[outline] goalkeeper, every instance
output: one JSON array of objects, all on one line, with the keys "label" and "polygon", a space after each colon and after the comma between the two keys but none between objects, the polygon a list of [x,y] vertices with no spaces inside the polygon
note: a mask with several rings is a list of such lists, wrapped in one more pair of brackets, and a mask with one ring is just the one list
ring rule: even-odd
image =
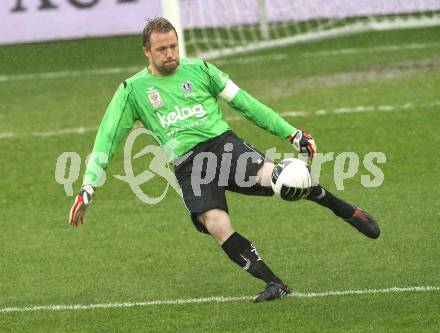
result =
[{"label": "goalkeeper", "polygon": [[[100,125],[92,152],[104,154],[109,159],[89,159],[82,187],[70,212],[70,224],[77,226],[84,223],[86,208],[91,201],[100,176],[96,166],[105,171],[116,150],[136,121],[140,121],[145,127],[155,133],[163,147],[173,148],[168,153],[175,167],[175,174],[181,188],[184,203],[197,230],[212,235],[230,259],[252,275],[266,283],[265,287],[253,300],[258,302],[280,298],[290,293],[289,288],[268,266],[259,255],[254,245],[247,238],[235,231],[231,223],[224,190],[250,195],[272,196],[273,192],[271,186],[271,174],[275,165],[254,148],[235,135],[223,118],[219,105],[218,98],[225,100],[233,108],[255,124],[285,140],[289,140],[296,149],[312,158],[316,152],[315,142],[311,135],[291,126],[276,113],[239,88],[229,77],[214,66],[202,60],[180,59],[176,29],[165,18],[155,18],[148,21],[143,31],[143,51],[149,62],[149,66],[125,81],[119,86],[109,105]],[[368,237],[377,238],[380,232],[377,224],[368,213],[336,197],[319,185],[314,185],[311,190],[296,194],[295,199],[305,198],[326,207]],[[194,191],[193,171],[197,169],[202,175],[214,174],[211,181],[197,184],[199,191]],[[214,154],[217,158],[217,165],[201,164],[197,156],[202,153]],[[244,175],[241,179],[256,177],[256,184],[246,187],[235,179],[238,172]],[[230,173],[225,180],[219,174],[223,163],[230,163]],[[249,157],[242,169],[236,168],[242,155]],[[226,161],[221,161],[224,152],[230,158]]]}]

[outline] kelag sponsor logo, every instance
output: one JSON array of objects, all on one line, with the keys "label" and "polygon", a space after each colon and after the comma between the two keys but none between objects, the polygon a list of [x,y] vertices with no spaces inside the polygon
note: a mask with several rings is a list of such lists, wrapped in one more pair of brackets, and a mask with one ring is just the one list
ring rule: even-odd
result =
[{"label": "kelag sponsor logo", "polygon": [[205,116],[206,112],[202,104],[198,104],[191,107],[184,107],[180,108],[177,106],[174,107],[175,111],[169,113],[165,115],[157,114],[161,123],[162,127],[166,128],[171,125],[179,121],[183,121],[189,118],[194,117],[201,118]]}]

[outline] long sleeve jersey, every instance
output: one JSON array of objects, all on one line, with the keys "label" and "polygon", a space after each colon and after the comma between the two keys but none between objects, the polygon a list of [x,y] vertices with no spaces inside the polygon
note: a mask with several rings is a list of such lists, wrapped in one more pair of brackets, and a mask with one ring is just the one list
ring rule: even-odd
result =
[{"label": "long sleeve jersey", "polygon": [[[89,184],[93,186],[99,183],[99,173],[96,168],[106,170],[116,150],[133,126],[136,121],[140,121],[144,127],[154,133],[161,146],[167,147],[166,152],[170,161],[184,154],[200,143],[218,136],[231,129],[223,117],[219,102],[218,97],[225,99],[231,107],[262,128],[284,139],[294,132],[295,128],[289,124],[271,109],[258,101],[244,91],[233,84],[228,75],[217,68],[213,65],[202,60],[192,59],[180,59],[180,63],[175,72],[169,75],[160,77],[151,75],[145,68],[125,81],[119,86],[110,103],[100,124],[94,144],[93,153],[86,169],[83,184]],[[100,158],[92,157],[100,154],[108,158]]]}]

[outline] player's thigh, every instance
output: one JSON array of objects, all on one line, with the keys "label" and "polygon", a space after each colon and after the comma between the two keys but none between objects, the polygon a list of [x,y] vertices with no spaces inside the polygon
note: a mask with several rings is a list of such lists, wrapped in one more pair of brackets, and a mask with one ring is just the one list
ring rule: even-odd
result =
[{"label": "player's thigh", "polygon": [[176,177],[181,188],[183,201],[186,208],[190,214],[192,222],[198,231],[205,233],[209,233],[206,227],[200,220],[200,215],[212,209],[219,209],[227,213],[228,213],[228,208],[225,193],[225,188],[218,186],[216,181],[213,181],[205,183],[194,180],[192,176],[192,163],[190,163],[183,168],[176,170]]},{"label": "player's thigh", "polygon": [[261,168],[258,170],[257,175],[257,183],[262,186],[267,187],[271,187],[271,179],[273,170],[275,166],[275,165],[272,161],[268,161],[266,160]]},{"label": "player's thigh", "polygon": [[[253,146],[236,136],[230,138],[230,141],[233,145],[231,165],[229,176],[229,181],[227,189],[236,192],[249,195],[262,195],[264,196],[273,194],[270,183],[270,177],[268,181],[264,179],[264,186],[261,178],[259,180],[259,175],[265,175],[269,172],[266,170],[272,161],[268,160],[262,153]],[[261,171],[262,168],[266,168],[265,170]]]}]

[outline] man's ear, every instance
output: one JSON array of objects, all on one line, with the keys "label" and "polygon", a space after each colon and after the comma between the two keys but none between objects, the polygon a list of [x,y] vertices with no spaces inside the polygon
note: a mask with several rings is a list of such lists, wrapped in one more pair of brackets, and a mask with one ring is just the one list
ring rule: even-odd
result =
[{"label": "man's ear", "polygon": [[151,53],[150,55],[150,50],[148,49],[144,46],[143,49],[144,54],[146,58],[150,59]]}]

